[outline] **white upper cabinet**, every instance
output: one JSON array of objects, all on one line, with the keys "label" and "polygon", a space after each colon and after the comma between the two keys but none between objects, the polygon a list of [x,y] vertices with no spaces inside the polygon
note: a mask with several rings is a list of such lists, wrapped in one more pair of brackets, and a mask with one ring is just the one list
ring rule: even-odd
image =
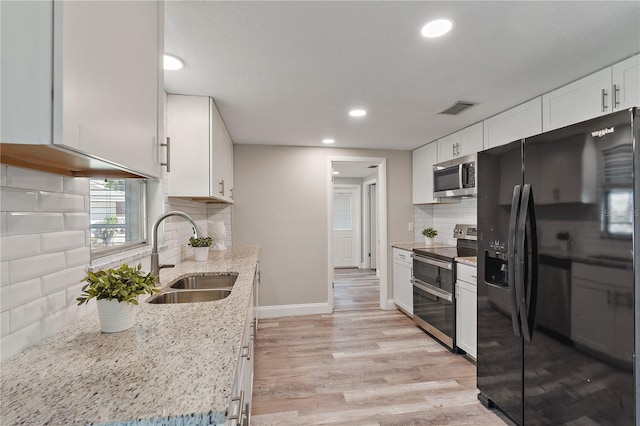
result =
[{"label": "white upper cabinet", "polygon": [[167,95],[167,132],[171,143],[170,152],[170,170],[168,174],[168,196],[191,198],[206,201],[217,201],[232,202],[233,168],[233,147],[232,142],[212,98],[201,96]]},{"label": "white upper cabinet", "polygon": [[612,91],[612,107],[614,111],[633,107],[640,106],[640,54],[612,66],[612,73],[613,84]]},{"label": "white upper cabinet", "polygon": [[2,19],[3,60],[2,69],[2,143],[35,144],[61,147],[111,164],[142,176],[156,177],[160,175],[159,131],[160,91],[163,73],[160,62],[163,46],[164,10],[161,2],[2,2]]},{"label": "white upper cabinet", "polygon": [[542,98],[538,97],[518,106],[501,113],[484,121],[484,145],[487,149],[502,145],[523,138],[529,137],[538,134],[542,132]]},{"label": "white upper cabinet", "polygon": [[438,163],[453,159],[454,158],[473,154],[483,150],[483,123],[480,122],[440,139],[437,141],[438,149]]},{"label": "white upper cabinet", "polygon": [[628,59],[590,75],[547,94],[543,95],[543,131],[547,131],[562,127],[640,104],[640,56],[637,55]]},{"label": "white upper cabinet", "polygon": [[433,196],[433,166],[437,161],[437,142],[433,142],[412,151],[413,173],[413,204],[422,204],[435,203],[439,200]]}]

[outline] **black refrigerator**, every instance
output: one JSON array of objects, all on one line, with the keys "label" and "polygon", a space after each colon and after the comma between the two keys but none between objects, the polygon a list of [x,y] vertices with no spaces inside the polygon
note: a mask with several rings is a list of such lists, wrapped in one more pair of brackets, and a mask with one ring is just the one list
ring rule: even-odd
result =
[{"label": "black refrigerator", "polygon": [[478,183],[478,241],[477,372],[478,398],[488,407],[497,407],[518,425],[632,425],[636,423],[635,327],[636,297],[635,282],[640,282],[634,252],[638,253],[638,202],[639,173],[638,146],[640,117],[635,109],[629,109],[480,152],[477,159]]}]

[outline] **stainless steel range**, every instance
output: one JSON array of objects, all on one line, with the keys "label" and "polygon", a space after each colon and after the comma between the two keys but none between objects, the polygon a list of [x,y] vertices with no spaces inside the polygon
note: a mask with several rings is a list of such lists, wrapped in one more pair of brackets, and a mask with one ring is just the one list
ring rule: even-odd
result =
[{"label": "stainless steel range", "polygon": [[477,228],[473,225],[455,225],[453,236],[457,239],[457,246],[441,246],[429,248],[415,248],[412,253],[413,263],[413,273],[412,277],[413,291],[413,319],[415,324],[436,338],[453,351],[455,347],[455,293],[454,289],[455,281],[455,257],[476,256],[476,250]]}]

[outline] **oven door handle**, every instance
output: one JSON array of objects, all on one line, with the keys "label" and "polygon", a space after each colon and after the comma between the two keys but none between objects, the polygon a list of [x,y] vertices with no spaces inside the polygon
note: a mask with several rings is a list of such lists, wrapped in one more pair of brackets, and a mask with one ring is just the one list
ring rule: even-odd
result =
[{"label": "oven door handle", "polygon": [[412,278],[411,281],[412,284],[419,289],[424,291],[432,295],[440,298],[445,300],[449,302],[453,302],[452,294],[445,291],[430,284],[424,282],[418,279]]},{"label": "oven door handle", "polygon": [[439,261],[412,253],[411,256],[414,260],[424,263],[428,264],[449,270],[452,270],[452,264],[450,263]]}]

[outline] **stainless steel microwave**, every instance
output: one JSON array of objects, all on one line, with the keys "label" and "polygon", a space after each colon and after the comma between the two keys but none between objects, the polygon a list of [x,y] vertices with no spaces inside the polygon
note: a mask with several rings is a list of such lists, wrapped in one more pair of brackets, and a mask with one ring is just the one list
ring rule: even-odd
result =
[{"label": "stainless steel microwave", "polygon": [[476,180],[477,182],[476,161],[476,154],[456,158],[433,166],[434,197],[464,197],[473,196],[477,193]]}]

